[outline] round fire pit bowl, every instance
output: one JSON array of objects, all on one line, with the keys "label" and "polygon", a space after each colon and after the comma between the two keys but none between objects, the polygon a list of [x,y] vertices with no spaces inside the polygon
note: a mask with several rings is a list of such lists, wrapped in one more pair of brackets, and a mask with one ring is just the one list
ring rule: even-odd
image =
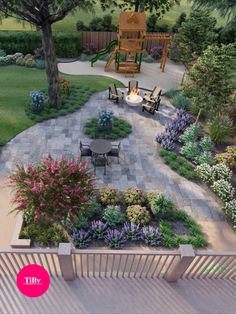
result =
[{"label": "round fire pit bowl", "polygon": [[130,106],[140,106],[143,100],[143,98],[139,95],[127,95],[125,99],[127,104]]}]

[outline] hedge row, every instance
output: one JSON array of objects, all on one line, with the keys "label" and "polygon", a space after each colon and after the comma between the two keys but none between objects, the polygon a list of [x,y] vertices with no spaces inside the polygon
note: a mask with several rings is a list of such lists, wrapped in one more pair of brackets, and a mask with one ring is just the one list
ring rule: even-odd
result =
[{"label": "hedge row", "polygon": [[[34,50],[39,47],[42,47],[42,38],[40,32],[28,32],[24,31],[20,32],[14,32],[10,31],[5,32],[1,31],[0,34],[0,49],[5,50],[7,54],[13,54],[16,52],[20,52],[24,54],[33,53]],[[56,49],[56,53],[58,57],[74,57],[79,55],[82,51],[82,38],[81,33],[61,32],[57,32],[53,34]]]}]

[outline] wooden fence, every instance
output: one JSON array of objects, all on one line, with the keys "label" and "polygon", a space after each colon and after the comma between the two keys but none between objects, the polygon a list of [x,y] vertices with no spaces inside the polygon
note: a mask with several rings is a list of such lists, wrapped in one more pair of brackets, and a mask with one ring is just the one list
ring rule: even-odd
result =
[{"label": "wooden fence", "polygon": [[20,269],[29,264],[37,264],[43,266],[49,273],[52,279],[62,277],[66,280],[72,280],[76,278],[86,277],[133,278],[163,278],[170,282],[180,279],[236,279],[236,252],[194,251],[191,245],[181,245],[179,250],[172,251],[172,250],[165,251],[155,250],[151,251],[131,250],[81,250],[71,249],[70,243],[64,243],[59,245],[59,249],[12,249],[0,251],[0,276],[6,284],[9,278],[15,278]]},{"label": "wooden fence", "polygon": [[[111,41],[117,39],[117,33],[115,32],[96,32],[84,31],[86,32],[82,32],[82,39],[83,47],[86,48],[90,46],[88,45],[91,45],[98,51],[105,48]],[[145,43],[145,48],[149,54],[153,47],[158,46],[164,47],[164,40],[162,39],[154,39],[152,40],[146,40]],[[168,33],[147,33],[147,37],[156,36],[158,35],[162,36],[167,35],[172,35]]]}]

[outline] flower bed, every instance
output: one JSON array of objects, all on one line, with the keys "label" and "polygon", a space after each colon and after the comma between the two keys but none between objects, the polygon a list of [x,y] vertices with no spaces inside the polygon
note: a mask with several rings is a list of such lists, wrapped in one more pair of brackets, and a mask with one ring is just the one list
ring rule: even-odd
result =
[{"label": "flower bed", "polygon": [[[90,245],[95,246],[107,246],[116,249],[126,246],[149,246],[153,247],[166,246],[161,229],[161,219],[171,219],[175,221],[176,209],[173,203],[163,195],[158,193],[147,193],[137,188],[131,188],[123,192],[109,187],[105,187],[98,190],[95,189],[93,176],[89,173],[86,162],[81,162],[77,159],[73,160],[64,159],[54,160],[49,156],[34,166],[30,165],[25,168],[21,166],[10,176],[12,183],[16,188],[15,200],[16,210],[22,213],[24,221],[21,233],[21,238],[33,240],[34,245],[53,246],[65,241],[73,242],[76,247],[84,248]],[[196,241],[196,248],[207,244],[206,239],[199,244]],[[198,235],[192,235],[203,237],[199,229]],[[177,242],[173,246],[181,243],[181,239]],[[189,241],[184,238],[183,242]]]},{"label": "flower bed", "polygon": [[111,140],[115,140],[127,137],[132,131],[132,126],[126,121],[122,119],[116,117],[112,117],[112,123],[109,125],[105,125],[108,127],[101,127],[101,126],[100,122],[101,118],[92,118],[87,121],[84,128],[84,133],[89,137],[93,139],[97,138],[101,138]]}]

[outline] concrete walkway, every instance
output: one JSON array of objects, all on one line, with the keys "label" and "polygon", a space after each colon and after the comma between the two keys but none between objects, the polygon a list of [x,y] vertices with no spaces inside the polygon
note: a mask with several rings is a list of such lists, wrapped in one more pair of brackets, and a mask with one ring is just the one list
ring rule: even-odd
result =
[{"label": "concrete walkway", "polygon": [[137,279],[89,278],[77,279],[72,282],[66,282],[61,279],[52,279],[50,287],[46,294],[38,298],[28,298],[21,294],[17,288],[14,278],[10,277],[8,281],[3,275],[0,282],[0,313],[3,314],[236,314],[236,300],[235,296],[236,282],[229,280],[204,280],[194,279],[180,280],[176,283],[171,284],[159,279]]},{"label": "concrete walkway", "polygon": [[204,230],[209,237],[209,242],[213,248],[229,250],[234,247],[236,236],[227,223],[217,202],[212,193],[195,183],[191,182],[180,176],[164,164],[158,153],[158,146],[155,140],[156,134],[164,129],[164,124],[175,116],[175,110],[166,99],[163,99],[159,113],[154,116],[141,112],[141,108],[130,108],[126,103],[120,104],[115,104],[107,99],[107,91],[93,95],[83,107],[75,113],[40,123],[24,131],[3,147],[0,156],[0,170],[8,173],[19,161],[25,163],[36,162],[44,155],[49,153],[56,158],[63,154],[70,156],[79,154],[79,141],[91,142],[83,133],[84,124],[90,118],[96,116],[101,109],[112,110],[116,116],[128,120],[134,129],[132,133],[128,138],[121,140],[121,159],[119,165],[115,159],[108,168],[106,177],[103,173],[103,169],[99,168],[97,172],[97,180],[99,186],[110,184],[121,190],[136,186],[148,191],[159,191],[168,195],[176,204],[180,208],[185,210],[202,224]]},{"label": "concrete walkway", "polygon": [[139,86],[145,87],[152,90],[155,85],[159,86],[165,91],[172,88],[178,89],[182,79],[185,69],[184,65],[174,63],[170,60],[168,60],[166,65],[165,72],[161,72],[159,67],[159,63],[142,63],[141,73],[136,73],[132,78],[130,75],[126,77],[124,74],[114,72],[114,64],[109,72],[104,72],[105,61],[100,61],[96,62],[92,68],[89,61],[84,62],[78,61],[70,63],[59,63],[58,67],[59,67],[60,72],[67,74],[74,75],[98,75],[107,76],[118,80],[122,82],[126,87],[128,84],[128,80],[135,79],[139,81]]}]

